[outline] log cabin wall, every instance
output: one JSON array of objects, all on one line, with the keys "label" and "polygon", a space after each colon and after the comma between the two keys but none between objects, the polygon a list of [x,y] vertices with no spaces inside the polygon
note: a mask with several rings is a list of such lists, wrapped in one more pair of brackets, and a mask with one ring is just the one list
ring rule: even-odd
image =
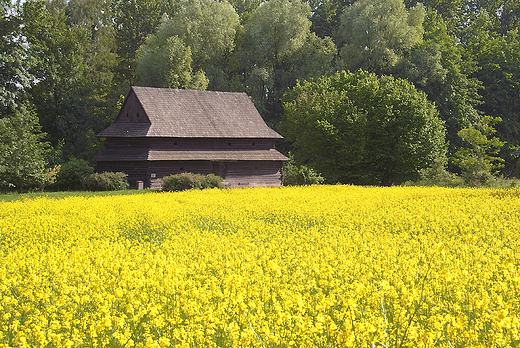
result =
[{"label": "log cabin wall", "polygon": [[123,172],[128,175],[129,188],[133,189],[137,189],[137,181],[143,181],[145,187],[149,186],[150,182],[148,174],[148,163],[145,161],[124,161],[119,162],[115,161],[111,161],[109,162],[97,162],[96,171],[100,173],[105,172]]},{"label": "log cabin wall", "polygon": [[278,186],[282,184],[282,161],[239,161],[237,162],[231,162],[227,163],[227,171],[225,179],[226,184],[233,187]]},{"label": "log cabin wall", "polygon": [[268,150],[274,148],[274,139],[250,138],[252,139],[236,138],[146,138],[150,140],[150,148],[157,150]]},{"label": "log cabin wall", "polygon": [[160,178],[170,175],[183,173],[212,174],[220,176],[224,179],[224,184],[228,187],[246,187],[269,186],[280,186],[282,183],[282,161],[247,161],[225,162],[199,161],[158,161],[150,164],[149,184],[149,188],[154,189],[161,189]]},{"label": "log cabin wall", "polygon": [[105,148],[109,149],[132,148],[150,148],[150,138],[106,138]]},{"label": "log cabin wall", "polygon": [[213,168],[213,163],[209,161],[155,161],[149,162],[148,175],[150,184],[148,188],[155,189],[160,189],[161,185],[159,179],[171,175],[183,173],[192,173],[208,175],[214,173]]}]

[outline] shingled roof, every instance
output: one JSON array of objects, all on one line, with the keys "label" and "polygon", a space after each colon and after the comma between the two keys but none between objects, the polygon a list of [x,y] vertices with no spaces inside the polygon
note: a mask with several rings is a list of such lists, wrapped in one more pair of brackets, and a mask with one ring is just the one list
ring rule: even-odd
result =
[{"label": "shingled roof", "polygon": [[116,122],[97,135],[101,137],[154,137],[199,138],[283,138],[279,134],[267,126],[248,96],[244,93],[207,91],[201,91],[144,87],[133,87],[125,100],[127,102],[130,95],[134,93],[146,114],[148,122],[138,123],[125,122],[121,114],[117,117]]},{"label": "shingled roof", "polygon": [[285,161],[289,159],[274,149],[268,150],[260,150],[250,151],[246,150],[224,151],[178,151],[152,150],[142,149],[137,151],[128,149],[104,149],[93,158],[93,161],[112,161],[115,159],[119,161],[209,161],[235,161],[239,160],[246,161]]}]

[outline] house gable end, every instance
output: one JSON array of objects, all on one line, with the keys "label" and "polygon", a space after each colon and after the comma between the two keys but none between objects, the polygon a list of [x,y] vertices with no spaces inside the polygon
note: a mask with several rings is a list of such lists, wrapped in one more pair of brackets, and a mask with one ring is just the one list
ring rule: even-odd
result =
[{"label": "house gable end", "polygon": [[132,88],[126,98],[117,117],[116,118],[115,123],[150,123],[150,120],[145,110],[135,92]]}]

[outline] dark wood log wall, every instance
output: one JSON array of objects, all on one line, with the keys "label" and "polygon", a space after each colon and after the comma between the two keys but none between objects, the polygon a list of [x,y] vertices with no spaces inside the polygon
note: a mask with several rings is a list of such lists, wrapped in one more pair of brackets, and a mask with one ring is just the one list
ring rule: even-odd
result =
[{"label": "dark wood log wall", "polygon": [[150,141],[150,148],[156,150],[268,150],[274,148],[274,139],[260,139],[254,138],[248,139],[238,138],[240,139],[226,138],[221,138],[217,139],[213,138],[148,138]]},{"label": "dark wood log wall", "polygon": [[143,181],[146,188],[150,183],[148,177],[148,165],[146,161],[122,161],[120,162],[97,162],[97,171],[101,173],[104,172],[125,172],[128,176],[127,178],[129,182],[130,188],[135,189],[137,188],[137,181]]},{"label": "dark wood log wall", "polygon": [[[223,177],[227,185],[232,187],[257,186],[281,186],[282,166],[282,161],[151,161],[115,161],[111,162],[97,162],[97,172],[110,171],[127,173],[130,188],[137,188],[137,181],[143,181],[145,188],[160,189],[159,179],[165,176],[187,172],[205,174],[214,174]],[[274,148],[274,139],[241,139],[181,138],[106,138],[106,149],[135,149],[136,151],[149,149],[156,150],[267,150]]]}]

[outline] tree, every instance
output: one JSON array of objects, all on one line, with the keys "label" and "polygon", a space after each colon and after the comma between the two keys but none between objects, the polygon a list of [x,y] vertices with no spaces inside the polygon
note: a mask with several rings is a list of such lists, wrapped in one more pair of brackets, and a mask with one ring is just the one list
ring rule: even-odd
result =
[{"label": "tree", "polygon": [[435,159],[445,156],[445,130],[433,103],[429,102],[423,92],[417,91],[413,85],[406,81],[388,76],[378,77],[374,74],[363,71],[353,73],[339,72],[329,77],[299,83],[284,96],[284,115],[281,126],[282,133],[293,145],[296,159],[300,163],[308,165],[323,175],[326,181],[330,183],[382,184],[388,185],[418,178],[420,170],[432,165]]},{"label": "tree", "polygon": [[308,0],[304,2],[309,4],[311,8],[311,15],[310,19],[312,23],[311,29],[317,36],[322,38],[327,37],[332,37],[334,33],[338,30],[340,23],[340,19],[343,9],[353,4],[355,0]]},{"label": "tree", "polygon": [[47,134],[53,147],[62,147],[64,157],[79,157],[89,159],[98,151],[99,142],[94,135],[105,127],[110,120],[111,109],[107,101],[113,87],[111,71],[115,63],[115,56],[103,50],[98,51],[96,47],[103,46],[105,41],[98,41],[99,31],[92,31],[91,26],[83,27],[72,23],[70,15],[67,15],[67,9],[44,1],[27,1],[23,3],[24,34],[27,39],[29,52],[37,59],[30,71],[35,77],[30,91],[31,99],[36,109],[42,129]]},{"label": "tree", "polygon": [[243,42],[240,48],[240,75],[246,91],[252,98],[255,104],[267,121],[272,124],[276,124],[281,113],[281,105],[280,100],[287,87],[293,86],[297,79],[305,79],[311,77],[317,77],[330,72],[332,60],[336,52],[335,46],[330,38],[321,39],[310,31],[311,23],[309,19],[310,13],[310,7],[298,0],[271,0],[264,3],[255,10],[248,21],[244,26]]},{"label": "tree", "polygon": [[36,188],[43,184],[45,179],[44,169],[46,164],[45,159],[45,154],[49,145],[43,141],[45,134],[41,133],[37,117],[32,109],[25,102],[9,116],[0,119],[0,189],[5,190],[10,190],[25,191],[32,188]]},{"label": "tree", "polygon": [[154,33],[159,23],[161,16],[167,6],[166,1],[162,0],[112,0],[110,4],[111,12],[114,24],[118,58],[117,75],[119,78],[119,82],[130,86],[135,84],[135,70],[137,65],[136,54],[139,48],[150,34]]},{"label": "tree", "polygon": [[193,72],[191,49],[184,44],[177,36],[173,36],[166,39],[166,42],[160,42],[155,36],[151,36],[141,48],[139,55],[136,72],[139,85],[143,86],[205,90],[209,82],[206,77],[203,71]]},{"label": "tree", "polygon": [[406,53],[422,40],[423,30],[422,24],[425,16],[425,10],[420,4],[413,8],[406,9],[402,0],[360,0],[346,8],[340,19],[340,27],[335,36],[336,43],[339,48],[343,67],[351,71],[362,69],[378,73],[390,73],[393,67],[397,65]]},{"label": "tree", "polygon": [[[482,103],[477,106],[478,110],[483,114],[498,117],[503,121],[496,124],[497,136],[508,143],[512,147],[517,149],[520,144],[520,116],[518,112],[520,105],[520,38],[518,30],[512,30],[503,35],[489,30],[491,25],[488,13],[484,13],[468,28],[466,38],[468,51],[477,61],[479,69],[474,72],[473,76],[482,82],[483,88],[479,92]],[[501,156],[506,159],[505,166],[502,172],[509,174],[515,170],[517,160],[511,156],[511,150],[504,147]]]},{"label": "tree", "polygon": [[22,19],[19,13],[19,9],[11,4],[11,1],[5,0],[1,0],[0,3],[0,99],[0,114],[4,114],[10,109],[18,107],[21,99],[25,96],[26,91],[32,82],[33,78],[29,71],[34,61],[25,48],[26,42],[22,32]]},{"label": "tree", "polygon": [[487,116],[482,118],[482,122],[478,127],[462,129],[457,133],[463,142],[464,146],[458,149],[458,150],[451,159],[454,164],[462,170],[462,176],[467,184],[478,186],[488,184],[491,178],[493,172],[502,167],[503,159],[498,156],[500,149],[505,143],[493,136],[496,131],[492,126],[501,120],[500,119]]},{"label": "tree", "polygon": [[471,127],[477,124],[480,118],[477,108],[480,103],[480,97],[478,93],[482,85],[477,79],[472,76],[478,68],[472,54],[461,44],[459,39],[449,34],[447,25],[439,15],[432,11],[428,11],[424,23],[425,33],[422,42],[418,43],[393,69],[393,76],[409,79],[419,89],[425,92],[429,100],[435,102],[441,119],[445,121],[450,155],[456,152],[461,143],[457,134],[461,129]]},{"label": "tree", "polygon": [[190,88],[205,89],[209,82],[211,89],[216,89],[215,86],[226,86],[225,82],[217,81],[225,74],[224,69],[226,58],[233,50],[235,46],[235,39],[239,22],[239,18],[232,6],[226,2],[219,2],[211,0],[182,0],[177,3],[175,12],[170,16],[164,15],[156,33],[148,38],[139,51],[138,66],[137,74],[140,84],[161,87]]}]

